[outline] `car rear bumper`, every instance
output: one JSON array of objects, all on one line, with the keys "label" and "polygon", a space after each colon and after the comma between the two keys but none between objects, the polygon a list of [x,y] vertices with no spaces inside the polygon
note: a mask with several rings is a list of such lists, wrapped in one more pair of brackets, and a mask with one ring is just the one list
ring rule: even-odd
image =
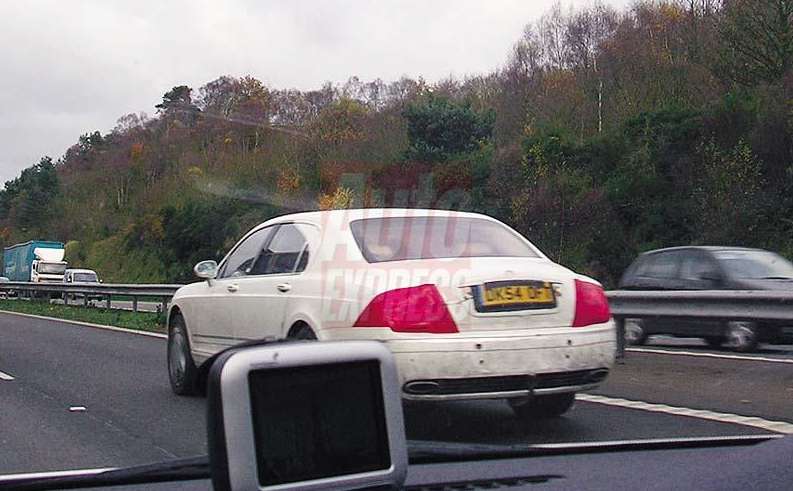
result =
[{"label": "car rear bumper", "polygon": [[409,339],[382,339],[394,354],[397,364],[403,398],[413,400],[454,400],[508,398],[581,391],[594,388],[602,382],[615,360],[616,342],[613,322],[590,327],[540,330],[529,334],[524,329],[520,335],[506,336],[502,332],[497,336],[483,336],[481,331],[467,337],[464,333],[451,336],[436,335],[429,337]]}]

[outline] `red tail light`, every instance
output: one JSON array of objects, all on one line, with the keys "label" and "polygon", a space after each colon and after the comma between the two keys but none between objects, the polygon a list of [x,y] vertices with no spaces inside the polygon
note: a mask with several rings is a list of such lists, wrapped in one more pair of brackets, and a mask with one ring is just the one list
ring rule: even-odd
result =
[{"label": "red tail light", "polygon": [[458,330],[443,299],[435,285],[426,284],[418,286],[391,290],[377,295],[366,307],[355,322],[354,327],[389,327],[393,332],[448,333],[456,333]]},{"label": "red tail light", "polygon": [[607,322],[611,317],[608,303],[603,288],[592,283],[575,280],[576,303],[575,314],[573,322],[573,327],[580,327]]}]

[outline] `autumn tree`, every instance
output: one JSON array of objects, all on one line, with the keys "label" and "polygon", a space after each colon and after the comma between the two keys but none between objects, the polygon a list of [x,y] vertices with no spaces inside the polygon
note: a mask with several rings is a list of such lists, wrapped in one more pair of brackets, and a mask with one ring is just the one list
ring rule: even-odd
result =
[{"label": "autumn tree", "polygon": [[743,84],[751,85],[760,82],[770,82],[778,80],[789,71],[793,63],[793,0],[725,0],[720,32],[724,43],[720,67],[726,76]]}]

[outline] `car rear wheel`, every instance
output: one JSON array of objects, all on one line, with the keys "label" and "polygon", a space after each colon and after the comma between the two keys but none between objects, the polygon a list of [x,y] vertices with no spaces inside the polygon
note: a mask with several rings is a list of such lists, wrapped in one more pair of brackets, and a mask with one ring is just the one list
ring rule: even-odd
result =
[{"label": "car rear wheel", "polygon": [[627,345],[643,345],[647,339],[647,334],[644,325],[644,321],[641,319],[629,318],[624,321],[625,330],[624,337]]},{"label": "car rear wheel", "polygon": [[289,339],[300,340],[309,340],[314,341],[318,339],[315,333],[309,326],[304,324],[300,324],[292,329],[288,337]]},{"label": "car rear wheel", "polygon": [[756,323],[747,321],[732,321],[727,324],[726,336],[726,344],[735,351],[742,352],[748,352],[753,351],[757,348],[758,340],[757,328]]},{"label": "car rear wheel", "polygon": [[195,383],[198,371],[190,352],[190,347],[184,320],[181,315],[175,315],[170,324],[168,336],[168,369],[170,382],[172,390],[175,394],[185,396],[196,394]]},{"label": "car rear wheel", "polygon": [[516,416],[520,419],[530,421],[538,419],[545,419],[558,417],[567,412],[573,405],[575,398],[575,393],[565,393],[561,394],[557,394],[538,396],[526,399],[510,399],[509,403]]}]

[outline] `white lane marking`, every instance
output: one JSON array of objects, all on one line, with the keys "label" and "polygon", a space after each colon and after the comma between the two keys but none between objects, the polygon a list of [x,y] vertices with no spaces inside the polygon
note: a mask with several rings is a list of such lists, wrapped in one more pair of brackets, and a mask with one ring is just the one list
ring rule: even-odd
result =
[{"label": "white lane marking", "polygon": [[14,377],[4,372],[0,371],[0,380],[9,381],[13,381],[14,379]]},{"label": "white lane marking", "polygon": [[633,352],[671,355],[694,356],[710,358],[727,359],[753,361],[769,362],[774,363],[793,364],[793,359],[774,358],[759,356],[741,355],[725,354],[702,352],[697,352],[678,350],[671,350],[647,348],[626,348],[626,351]]},{"label": "white lane marking", "polygon": [[84,406],[73,406],[69,407],[69,409],[70,412],[82,412],[86,411],[86,407]]},{"label": "white lane marking", "polygon": [[59,318],[22,313],[4,310],[0,310],[0,313],[6,314],[10,314],[25,317],[54,321],[77,325],[101,329],[119,332],[123,332],[133,334],[159,338],[163,339],[167,339],[167,334],[138,330],[123,328],[112,326],[85,322]]},{"label": "white lane marking", "polygon": [[39,472],[30,473],[8,474],[0,475],[0,484],[21,479],[32,479],[53,478],[79,476],[89,476],[108,471],[116,470],[118,468],[95,468],[91,469],[85,469],[61,471]]},{"label": "white lane marking", "polygon": [[766,420],[758,417],[747,416],[681,407],[672,406],[625,399],[608,397],[590,394],[577,394],[577,400],[646,411],[698,418],[720,422],[754,427],[769,431],[785,434],[793,434],[793,424],[787,422]]}]

